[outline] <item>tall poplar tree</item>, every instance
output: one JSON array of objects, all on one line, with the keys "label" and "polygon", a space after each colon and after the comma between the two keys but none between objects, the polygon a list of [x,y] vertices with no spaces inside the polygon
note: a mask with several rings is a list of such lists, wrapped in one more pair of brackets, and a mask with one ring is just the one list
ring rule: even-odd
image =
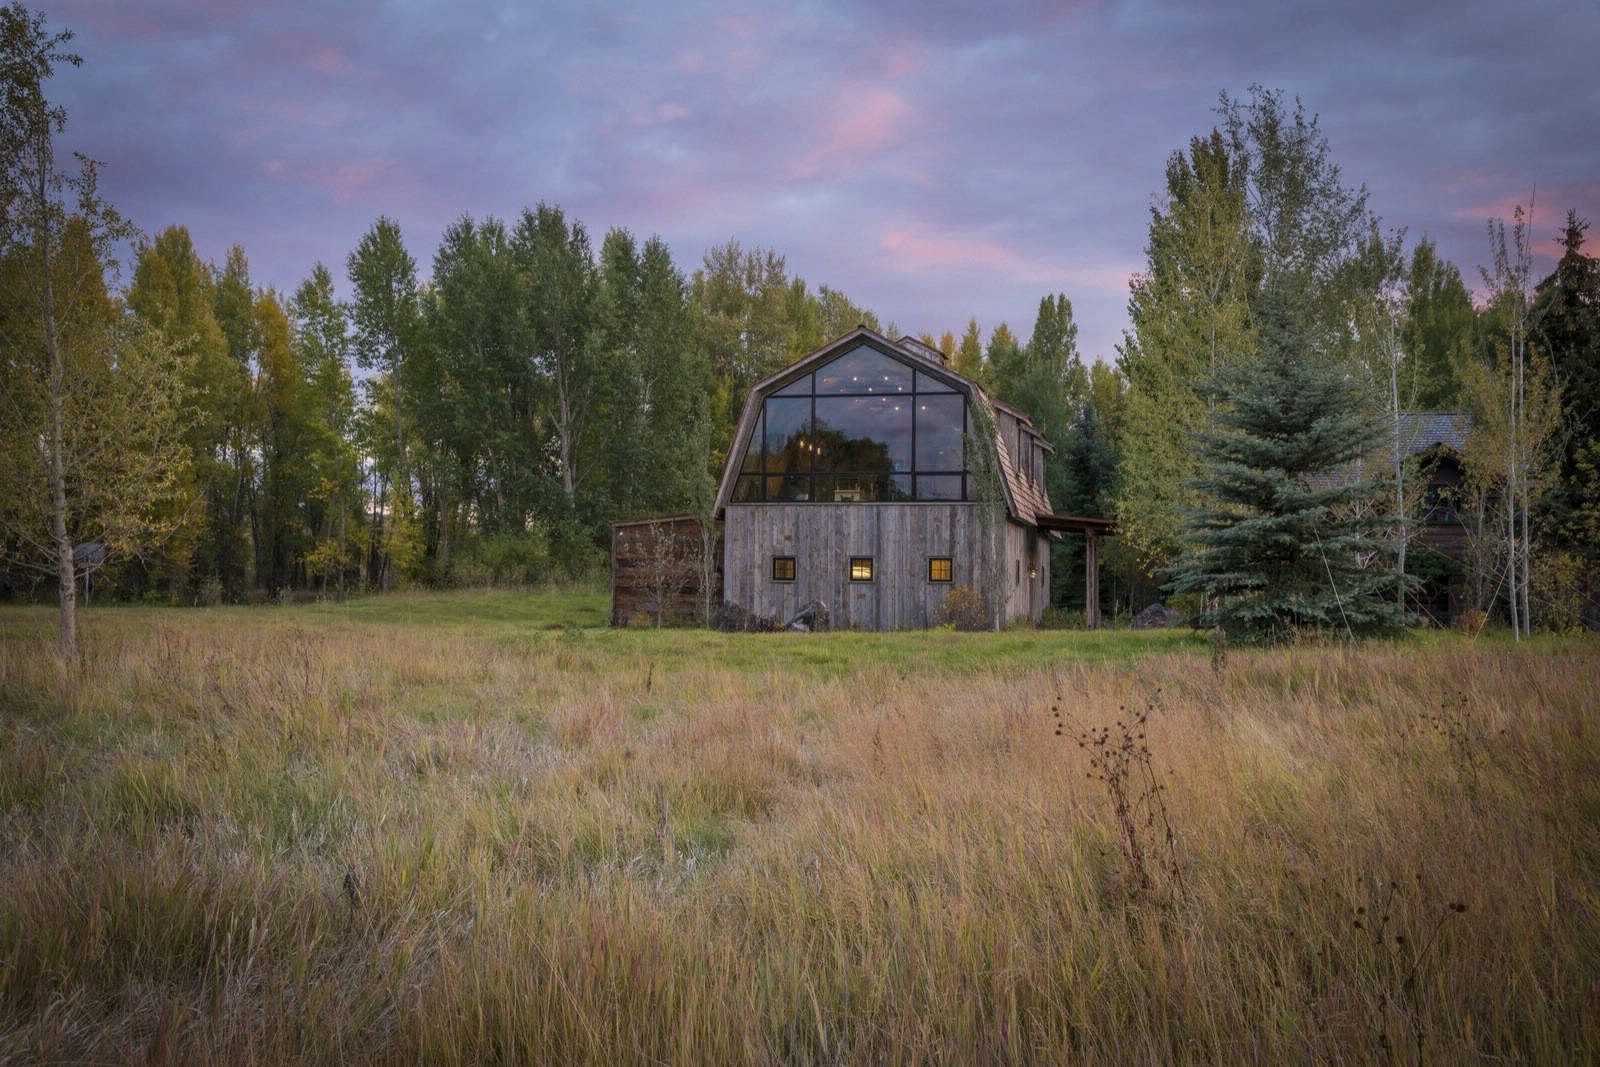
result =
[{"label": "tall poplar tree", "polygon": [[407,370],[420,338],[420,322],[415,262],[405,247],[397,222],[381,216],[347,259],[347,271],[354,290],[350,310],[356,365],[375,374],[367,381],[369,435],[374,461],[371,513],[373,521],[369,578],[375,585],[391,584],[399,570],[419,558],[420,536],[408,452],[413,401]]},{"label": "tall poplar tree", "polygon": [[1469,293],[1456,266],[1439,255],[1433,242],[1425,237],[1414,246],[1406,271],[1403,315],[1400,342],[1413,359],[1418,379],[1417,406],[1430,411],[1454,408],[1462,402],[1462,376],[1466,365],[1473,357],[1477,319]]},{"label": "tall poplar tree", "polygon": [[705,364],[694,343],[684,278],[673,264],[666,244],[654,236],[639,250],[631,236],[620,230],[609,234],[601,254],[601,303],[612,385],[608,401],[613,426],[608,452],[612,514],[622,516],[687,509],[693,506],[697,485],[707,468],[705,445],[695,434],[707,415],[704,399]]},{"label": "tall poplar tree", "polygon": [[1232,154],[1219,130],[1191,141],[1187,153],[1174,153],[1167,162],[1165,194],[1151,210],[1146,271],[1133,280],[1129,308],[1132,327],[1119,351],[1118,365],[1129,386],[1116,510],[1121,536],[1149,571],[1157,571],[1179,552],[1181,509],[1197,503],[1186,485],[1198,471],[1191,441],[1216,399],[1204,390],[1212,376],[1249,358],[1256,344],[1250,329],[1250,306],[1259,276],[1259,256],[1250,232],[1243,165]]},{"label": "tall poplar tree", "polygon": [[788,285],[785,258],[761,247],[746,251],[735,241],[708,250],[692,281],[691,297],[700,332],[700,340],[709,358],[714,422],[712,448],[719,455],[725,452],[748,390],[754,382],[780,368],[799,352],[794,323],[789,314]]},{"label": "tall poplar tree", "polygon": [[222,403],[223,465],[218,506],[214,509],[212,535],[216,546],[217,572],[225,589],[236,594],[249,584],[254,569],[248,542],[252,539],[254,495],[259,474],[260,399],[256,393],[258,343],[255,296],[243,247],[236,245],[229,247],[223,268],[217,272],[210,290],[214,315],[226,344],[225,385],[218,395]]},{"label": "tall poplar tree", "polygon": [[289,319],[277,294],[269,289],[257,295],[254,311],[259,371],[258,399],[259,433],[255,448],[260,457],[260,480],[254,512],[257,582],[272,595],[303,581],[305,559],[313,548],[309,509],[315,487],[313,399],[298,349],[292,344]]},{"label": "tall poplar tree", "polygon": [[211,268],[196,255],[188,229],[174,225],[138,248],[131,284],[125,297],[131,310],[182,356],[188,373],[185,388],[191,415],[186,439],[189,450],[188,468],[193,479],[194,499],[185,509],[181,526],[155,553],[162,575],[180,588],[194,580],[219,579],[228,530],[227,504],[233,482],[228,443],[230,416],[237,397],[249,384],[229,357],[227,341],[213,311]]},{"label": "tall poplar tree", "polygon": [[598,348],[590,338],[594,313],[595,269],[587,232],[579,221],[570,222],[559,208],[541,203],[535,210],[525,210],[513,235],[513,246],[522,274],[522,297],[534,365],[546,384],[545,411],[555,462],[555,476],[568,516],[576,517],[579,492],[598,466],[598,441],[605,427],[600,406],[606,383]]},{"label": "tall poplar tree", "polygon": [[308,577],[318,581],[325,592],[331,578],[341,596],[352,571],[360,572],[358,548],[362,529],[362,513],[360,456],[354,439],[356,424],[356,397],[349,367],[350,348],[345,308],[336,300],[331,272],[319,262],[294,294],[289,309],[296,352],[306,374],[313,439],[309,456],[313,479],[309,523],[315,542],[307,558]]},{"label": "tall poplar tree", "polygon": [[79,58],[66,50],[71,34],[49,32],[42,16],[13,3],[0,9],[0,381],[0,547],[17,562],[55,576],[59,601],[58,646],[69,655],[77,651],[79,545],[100,545],[89,553],[137,553],[170,532],[174,512],[169,499],[183,489],[184,367],[171,348],[129,315],[108,292],[106,279],[115,249],[134,236],[133,228],[99,196],[96,165],[83,159],[75,173],[59,168],[54,137],[65,127],[65,111],[47,101],[43,88],[58,64],[79,65]]},{"label": "tall poplar tree", "polygon": [[427,303],[426,402],[418,405],[421,433],[431,454],[426,481],[438,563],[447,567],[450,540],[462,506],[470,504],[480,533],[522,533],[537,508],[543,457],[539,426],[543,384],[531,361],[522,276],[509,234],[500,220],[462,218],[447,229],[433,263],[433,285]]}]

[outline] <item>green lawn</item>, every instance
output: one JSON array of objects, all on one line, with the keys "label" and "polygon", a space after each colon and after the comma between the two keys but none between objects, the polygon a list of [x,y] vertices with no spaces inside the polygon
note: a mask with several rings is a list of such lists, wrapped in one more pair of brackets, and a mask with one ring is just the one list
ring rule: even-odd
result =
[{"label": "green lawn", "polygon": [[[1066,659],[1075,662],[1123,662],[1154,652],[1205,651],[1208,643],[1188,630],[1144,631],[1119,630],[1083,631],[1015,629],[1000,633],[966,634],[941,629],[928,631],[747,634],[723,634],[695,628],[613,629],[608,626],[609,593],[603,589],[577,587],[531,590],[408,592],[305,605],[198,608],[97,605],[84,610],[80,620],[90,649],[97,632],[176,623],[191,625],[209,615],[232,624],[252,623],[271,630],[394,627],[521,644],[560,640],[603,659],[644,656],[666,668],[709,659],[734,669],[812,668],[833,675],[882,664],[905,674],[914,671],[962,672],[1009,668],[1035,668]],[[0,608],[0,637],[45,637],[54,632],[55,617],[51,608]]]},{"label": "green lawn", "polygon": [[[181,608],[99,604],[83,610],[81,621],[90,650],[96,633],[175,623],[191,625],[208,617],[280,630],[392,627],[526,645],[559,640],[590,663],[642,658],[668,669],[710,659],[730,669],[762,671],[778,668],[809,668],[833,677],[882,666],[904,675],[916,672],[955,673],[1039,668],[1062,663],[1128,663],[1153,653],[1210,653],[1209,639],[1186,628],[1152,631],[1105,629],[1098,631],[1013,629],[998,633],[958,633],[945,629],[875,633],[860,632],[749,634],[723,634],[695,628],[613,629],[608,626],[609,594],[605,588],[576,586],[539,589],[419,591],[353,597],[346,601],[284,606]],[[55,611],[44,607],[0,607],[0,638],[44,638],[54,634]],[[1414,631],[1395,640],[1402,647],[1435,650],[1512,644],[1507,632],[1491,632],[1476,637],[1432,629]],[[1542,651],[1586,647],[1585,638],[1541,635],[1523,644]]]}]

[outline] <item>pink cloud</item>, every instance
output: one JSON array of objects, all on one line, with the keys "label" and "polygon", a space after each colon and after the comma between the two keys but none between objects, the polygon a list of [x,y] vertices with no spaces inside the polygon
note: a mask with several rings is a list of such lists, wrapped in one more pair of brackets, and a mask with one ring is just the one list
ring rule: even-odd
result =
[{"label": "pink cloud", "polygon": [[1478,202],[1458,209],[1452,213],[1454,218],[1481,222],[1490,219],[1501,219],[1510,222],[1517,207],[1521,206],[1525,209],[1529,206],[1530,191],[1503,195],[1494,200]]},{"label": "pink cloud", "polygon": [[693,115],[691,109],[674,103],[663,103],[656,110],[657,116],[664,122],[681,121],[689,118]]},{"label": "pink cloud", "polygon": [[857,160],[890,147],[902,141],[915,117],[914,109],[900,94],[884,88],[868,88],[853,83],[842,87],[833,94],[833,105],[827,109],[831,117],[823,123],[817,142],[790,166],[788,176],[793,179],[811,178],[831,164],[848,160]]},{"label": "pink cloud", "polygon": [[[1481,202],[1453,211],[1452,217],[1482,224],[1492,219],[1506,223],[1508,243],[1514,210],[1520,205],[1526,210],[1533,199],[1531,233],[1535,275],[1543,276],[1562,254],[1561,237],[1568,209],[1577,211],[1580,217],[1594,221],[1600,206],[1600,185],[1584,188],[1571,188],[1559,190],[1539,190],[1535,198],[1531,188],[1526,192],[1506,195],[1495,200]],[[1478,262],[1487,262],[1492,254],[1486,237]],[[1476,278],[1476,270],[1469,272]]]},{"label": "pink cloud", "polygon": [[921,72],[925,65],[926,48],[919,42],[908,39],[892,45],[887,49],[883,60],[885,76],[892,79],[904,78]]},{"label": "pink cloud", "polygon": [[399,178],[396,167],[387,160],[315,160],[296,163],[274,158],[265,162],[264,171],[285,183],[311,186],[329,193],[341,203],[348,203],[396,184]]},{"label": "pink cloud", "polygon": [[346,75],[352,68],[348,57],[337,48],[325,47],[315,50],[306,57],[306,63],[311,69],[328,76]]},{"label": "pink cloud", "polygon": [[1068,292],[1090,290],[1125,293],[1134,267],[1128,264],[1105,263],[1065,266],[1029,254],[1017,248],[993,239],[958,235],[934,231],[920,223],[887,232],[880,238],[879,247],[892,254],[896,263],[915,272],[931,271],[954,268],[970,272],[999,273],[1016,282],[1037,286],[1056,287]]}]

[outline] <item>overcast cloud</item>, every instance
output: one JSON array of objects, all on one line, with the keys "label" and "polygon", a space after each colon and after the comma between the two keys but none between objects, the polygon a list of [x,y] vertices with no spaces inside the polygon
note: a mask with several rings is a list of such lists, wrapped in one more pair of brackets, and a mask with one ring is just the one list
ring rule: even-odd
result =
[{"label": "overcast cloud", "polygon": [[244,244],[256,282],[292,289],[319,259],[342,275],[344,258],[378,214],[397,218],[425,274],[441,230],[460,214],[509,216],[541,200],[560,204],[599,237],[613,225],[666,238],[687,273],[710,245],[733,239],[778,250],[808,282],[831,284],[908,332],[959,330],[973,314],[987,330],[1002,319],[1026,335],[1042,294],[1061,290],[1074,302],[1084,354],[1110,357],[1125,325],[1128,274],[1141,268],[1148,209],[1168,154],[1211,126],[1219,91],[1242,95],[1253,82],[1283,90],[1317,113],[1348,182],[1366,184],[1384,224],[1434,238],[1472,284],[1488,252],[1483,224],[1537,189],[1541,274],[1566,209],[1600,222],[1600,4],[1290,4],[1021,3],[984,13],[959,3],[512,5],[471,2],[301,3],[61,0],[43,5],[52,26],[75,29],[84,67],[60,71],[50,92],[69,109],[68,143],[105,162],[103,191],[148,232],[186,223],[202,255],[220,261],[228,244]]}]

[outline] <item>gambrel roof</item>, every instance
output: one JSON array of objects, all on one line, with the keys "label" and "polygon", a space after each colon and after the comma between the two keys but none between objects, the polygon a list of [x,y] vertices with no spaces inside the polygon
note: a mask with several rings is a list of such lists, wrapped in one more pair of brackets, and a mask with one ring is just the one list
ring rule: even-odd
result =
[{"label": "gambrel roof", "polygon": [[896,342],[862,325],[759,381],[750,390],[728,452],[716,502],[716,514],[720,516],[731,499],[738,468],[753,433],[765,399],[820,366],[859,345],[867,345],[963,393],[970,404],[982,410],[996,429],[996,445],[1007,512],[1012,519],[1030,526],[1039,526],[1040,517],[1050,514],[1050,504],[1042,486],[1036,487],[1019,469],[1011,454],[1012,448],[998,428],[997,408],[1019,420],[1029,437],[1053,452],[1025,413],[990,399],[978,383],[949,369],[939,351],[909,336]]}]

